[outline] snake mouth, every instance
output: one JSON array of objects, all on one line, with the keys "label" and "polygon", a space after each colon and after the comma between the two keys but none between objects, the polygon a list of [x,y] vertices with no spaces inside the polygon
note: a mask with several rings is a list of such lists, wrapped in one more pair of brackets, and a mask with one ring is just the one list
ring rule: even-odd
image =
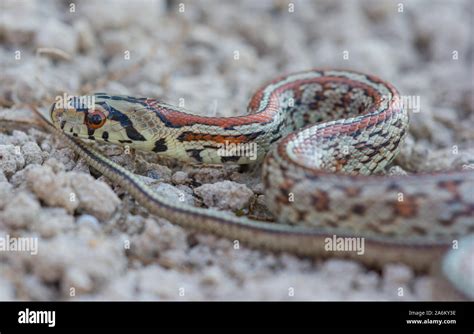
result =
[{"label": "snake mouth", "polygon": [[58,106],[56,102],[51,105],[49,112],[51,121],[56,128],[63,130],[67,124],[70,126],[75,126],[80,125],[84,123],[84,118],[83,120],[84,115],[80,115],[75,109],[71,109],[65,108],[62,105]]},{"label": "snake mouth", "polygon": [[63,108],[57,106],[54,102],[50,108],[50,117],[52,122],[54,126],[63,130],[66,123],[66,114],[67,110]]},{"label": "snake mouth", "polygon": [[50,118],[53,124],[57,127],[60,122],[61,122],[64,111],[58,108],[56,108],[56,103],[53,103],[50,108],[49,110]]}]

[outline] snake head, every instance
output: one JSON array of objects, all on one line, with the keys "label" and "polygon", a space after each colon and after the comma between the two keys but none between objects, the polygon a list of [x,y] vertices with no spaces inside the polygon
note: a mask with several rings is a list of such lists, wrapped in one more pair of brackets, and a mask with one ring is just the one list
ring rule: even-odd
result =
[{"label": "snake head", "polygon": [[72,96],[68,97],[65,95],[56,99],[56,102],[50,107],[50,116],[53,124],[58,128],[69,134],[78,137],[92,139],[97,129],[104,129],[110,115],[110,109],[105,101],[100,101],[97,99],[97,95],[87,96]]},{"label": "snake head", "polygon": [[136,111],[144,109],[142,99],[134,98],[126,96],[120,96],[108,95],[104,93],[95,93],[97,94],[86,96],[72,96],[65,99],[57,99],[50,109],[50,114],[53,125],[67,134],[84,139],[92,140],[117,144],[128,144],[134,147],[144,146],[142,145],[147,142],[144,126],[140,123],[141,119],[136,116],[141,113]]}]

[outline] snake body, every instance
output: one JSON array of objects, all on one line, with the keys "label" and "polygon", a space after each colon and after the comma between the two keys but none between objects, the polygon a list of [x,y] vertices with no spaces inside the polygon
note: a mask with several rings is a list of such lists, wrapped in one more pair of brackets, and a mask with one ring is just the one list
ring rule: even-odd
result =
[{"label": "snake body", "polygon": [[[459,237],[474,231],[474,173],[466,171],[391,177],[378,175],[395,157],[407,133],[408,123],[407,111],[401,105],[399,92],[390,84],[374,76],[350,71],[317,69],[283,76],[267,83],[255,93],[248,105],[248,115],[233,117],[204,117],[190,114],[182,109],[153,99],[95,93],[93,106],[86,106],[75,98],[66,106],[53,105],[50,110],[52,122],[51,129],[89,164],[128,191],[136,201],[153,213],[179,225],[241,241],[251,246],[277,251],[287,251],[301,255],[325,257],[335,256],[352,258],[367,264],[379,266],[388,262],[403,262],[417,269],[425,269],[438,259]],[[274,214],[280,224],[258,221],[213,210],[188,206],[157,195],[135,175],[83,143],[78,138],[129,146],[182,160],[203,163],[230,163],[244,164],[261,163],[268,207]],[[325,241],[335,236],[342,238],[364,238],[365,250],[363,256],[352,250],[333,252],[325,248]],[[255,146],[254,158],[238,154],[223,156],[218,149],[227,144]]]}]

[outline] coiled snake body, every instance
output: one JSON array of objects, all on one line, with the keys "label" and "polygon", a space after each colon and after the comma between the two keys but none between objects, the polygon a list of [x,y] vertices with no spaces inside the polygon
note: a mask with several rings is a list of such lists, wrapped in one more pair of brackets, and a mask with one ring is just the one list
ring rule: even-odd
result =
[{"label": "coiled snake body", "polygon": [[[66,106],[53,105],[50,110],[55,132],[90,165],[126,189],[138,202],[152,213],[183,226],[241,241],[255,247],[321,257],[338,256],[353,258],[370,265],[381,265],[387,262],[404,262],[418,269],[426,269],[460,237],[474,231],[474,172],[454,171],[446,173],[390,177],[378,175],[395,157],[407,132],[408,114],[401,106],[399,93],[393,86],[373,76],[350,71],[334,70],[310,70],[281,77],[268,83],[256,92],[250,102],[248,115],[235,117],[205,117],[192,115],[178,108],[154,99],[96,93],[94,106],[86,106],[78,100]],[[267,205],[281,224],[256,221],[213,210],[188,206],[159,196],[139,180],[137,176],[111,161],[74,137],[134,147],[183,160],[204,163],[232,163],[245,164],[263,162],[263,181],[266,188]],[[332,252],[325,248],[325,240],[335,237],[342,238],[363,238],[365,245],[364,255],[351,250]],[[221,155],[219,149],[230,144],[241,147],[255,145],[254,160],[248,155]]]}]

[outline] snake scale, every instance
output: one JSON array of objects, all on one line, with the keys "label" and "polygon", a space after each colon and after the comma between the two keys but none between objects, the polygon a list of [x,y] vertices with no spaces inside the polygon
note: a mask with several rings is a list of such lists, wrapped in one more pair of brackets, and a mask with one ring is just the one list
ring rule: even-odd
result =
[{"label": "snake scale", "polygon": [[[336,256],[355,259],[371,266],[381,266],[388,262],[403,262],[418,270],[425,270],[439,259],[461,237],[474,231],[474,173],[462,170],[439,173],[389,177],[380,174],[397,154],[407,133],[409,120],[398,92],[392,85],[374,76],[352,71],[316,69],[282,76],[267,83],[254,94],[249,103],[247,115],[232,117],[204,117],[191,114],[182,109],[155,99],[97,93],[93,96],[93,105],[86,105],[76,96],[66,105],[52,104],[50,129],[90,165],[129,192],[136,201],[152,213],[182,226],[240,241],[251,246],[276,251],[286,251],[305,256],[327,257]],[[133,147],[181,160],[208,164],[223,163],[248,164],[261,163],[267,204],[279,223],[262,222],[214,210],[189,206],[157,195],[134,174],[110,160],[84,143],[78,138]],[[463,266],[472,260],[472,245],[469,254],[462,252],[442,268],[451,268],[443,274],[465,295],[473,297],[472,284],[465,276]],[[334,236],[345,239],[361,238],[366,242],[363,256],[352,250],[332,252],[325,248],[325,242]],[[254,159],[245,154],[223,155],[220,150],[224,144],[243,147],[253,145],[256,153]]]}]

